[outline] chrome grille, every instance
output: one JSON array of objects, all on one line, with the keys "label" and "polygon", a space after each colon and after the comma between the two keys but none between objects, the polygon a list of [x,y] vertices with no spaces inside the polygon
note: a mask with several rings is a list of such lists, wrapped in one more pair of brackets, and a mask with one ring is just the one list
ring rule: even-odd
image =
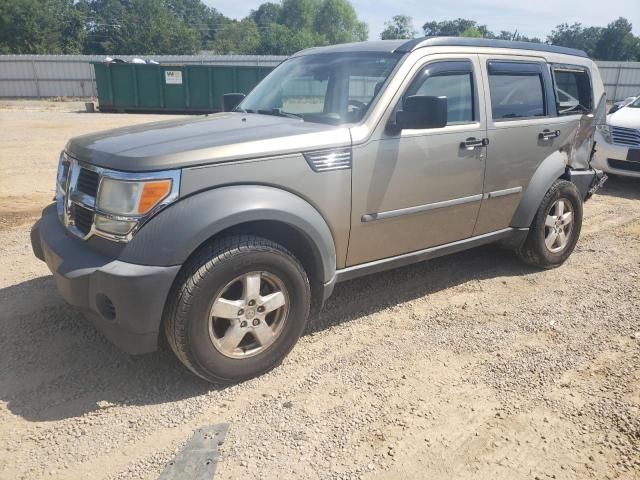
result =
[{"label": "chrome grille", "polygon": [[93,230],[94,212],[95,202],[100,176],[98,172],[83,166],[73,159],[64,154],[59,169],[56,200],[58,215],[60,219],[70,232],[79,237],[85,239],[89,237]]},{"label": "chrome grille", "polygon": [[[60,220],[70,233],[85,240],[94,235],[118,242],[127,242],[138,229],[155,214],[167,205],[177,200],[179,196],[180,176],[180,170],[169,170],[158,172],[142,172],[138,173],[122,172],[82,163],[63,152],[59,161],[56,186],[56,200],[57,212]],[[101,210],[96,203],[100,184],[103,178],[125,181],[139,182],[168,179],[172,181],[170,193],[149,211],[142,215],[125,215],[121,216]],[[96,224],[96,217],[105,218],[118,222],[127,222],[134,225],[128,233],[123,234],[100,230]]]},{"label": "chrome grille", "polygon": [[94,216],[94,211],[80,205],[74,204],[71,209],[71,218],[75,227],[85,236],[90,233],[93,224]]},{"label": "chrome grille", "polygon": [[81,192],[94,198],[97,196],[98,187],[100,178],[98,173],[94,171],[89,170],[85,168],[81,168],[78,176],[77,185],[77,190]]},{"label": "chrome grille", "polygon": [[632,147],[640,147],[640,130],[620,127],[611,126],[611,132],[613,143],[618,145]]},{"label": "chrome grille", "polygon": [[350,169],[352,164],[352,155],[350,149],[338,149],[334,150],[329,150],[305,153],[304,156],[311,168],[316,172],[323,172],[337,170]]}]

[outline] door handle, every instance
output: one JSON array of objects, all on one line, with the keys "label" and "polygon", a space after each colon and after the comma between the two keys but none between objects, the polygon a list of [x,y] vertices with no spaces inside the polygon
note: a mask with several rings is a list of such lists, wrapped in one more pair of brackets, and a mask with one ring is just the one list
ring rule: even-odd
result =
[{"label": "door handle", "polygon": [[539,133],[538,138],[543,140],[547,140],[561,136],[560,135],[560,130],[551,131],[551,130],[546,129]]},{"label": "door handle", "polygon": [[465,149],[471,150],[489,145],[489,138],[477,139],[475,137],[471,137],[463,141],[460,146]]}]

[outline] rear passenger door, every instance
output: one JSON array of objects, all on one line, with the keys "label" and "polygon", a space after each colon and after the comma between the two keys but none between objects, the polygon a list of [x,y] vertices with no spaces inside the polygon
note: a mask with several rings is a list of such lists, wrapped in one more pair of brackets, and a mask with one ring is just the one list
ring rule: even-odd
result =
[{"label": "rear passenger door", "polygon": [[482,203],[473,235],[479,235],[508,227],[522,196],[538,166],[550,155],[572,140],[572,131],[563,126],[564,120],[556,115],[555,94],[550,70],[545,60],[538,57],[531,57],[496,55],[479,55],[487,98],[486,104],[488,121],[487,135],[489,140]]}]

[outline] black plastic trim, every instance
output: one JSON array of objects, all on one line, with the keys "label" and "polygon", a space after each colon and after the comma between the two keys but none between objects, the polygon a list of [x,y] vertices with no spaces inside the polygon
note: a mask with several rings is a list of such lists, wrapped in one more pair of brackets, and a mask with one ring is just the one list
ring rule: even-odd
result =
[{"label": "black plastic trim", "polygon": [[419,262],[462,251],[475,247],[495,242],[501,240],[509,239],[512,235],[521,235],[520,231],[509,228],[469,238],[454,242],[396,256],[352,266],[336,271],[336,282],[346,281],[366,275],[404,266]]}]

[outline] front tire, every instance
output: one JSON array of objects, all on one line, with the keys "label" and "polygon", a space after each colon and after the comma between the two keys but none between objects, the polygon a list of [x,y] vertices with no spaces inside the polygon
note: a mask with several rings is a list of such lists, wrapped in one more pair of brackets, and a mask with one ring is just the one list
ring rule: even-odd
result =
[{"label": "front tire", "polygon": [[557,180],[548,191],[542,201],[533,220],[529,233],[524,243],[517,251],[520,258],[527,263],[538,268],[547,269],[553,268],[563,264],[573,251],[580,235],[583,213],[583,202],[578,190],[574,184],[565,180]]},{"label": "front tire", "polygon": [[195,374],[212,383],[236,383],[262,374],[277,366],[293,347],[305,328],[310,308],[310,286],[306,272],[294,256],[281,245],[256,236],[240,235],[216,240],[199,251],[185,266],[170,295],[163,322],[168,343],[180,361]]}]

